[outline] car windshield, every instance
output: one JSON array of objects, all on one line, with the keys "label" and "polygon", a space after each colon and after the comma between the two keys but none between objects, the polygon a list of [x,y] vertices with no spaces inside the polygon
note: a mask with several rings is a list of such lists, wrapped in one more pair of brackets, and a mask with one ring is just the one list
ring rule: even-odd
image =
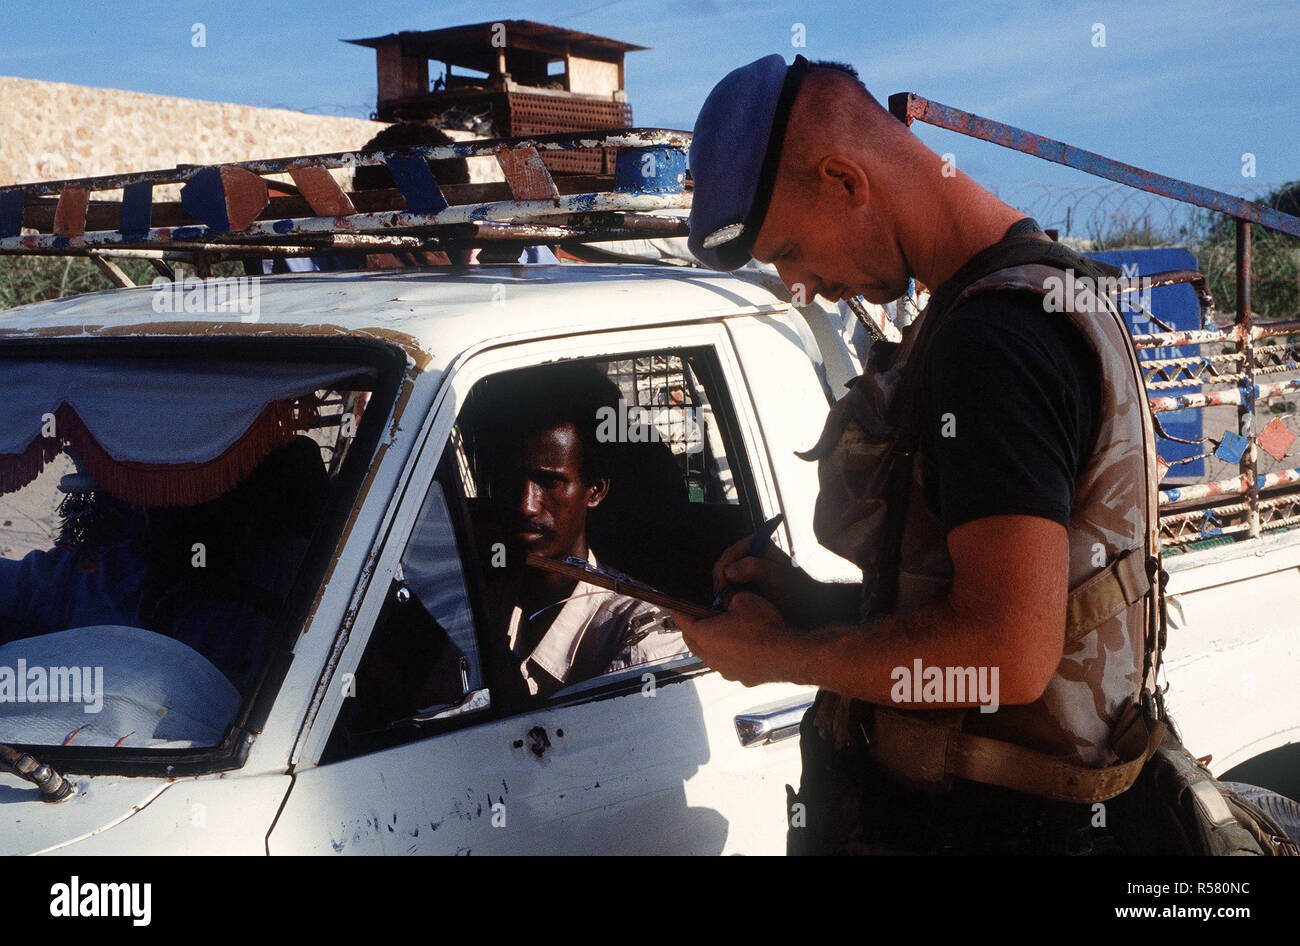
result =
[{"label": "car windshield", "polygon": [[354,364],[149,358],[101,359],[0,358],[0,397],[8,416],[0,435],[0,743],[182,750],[218,745],[252,690],[307,549],[314,539],[373,388],[374,369]]}]

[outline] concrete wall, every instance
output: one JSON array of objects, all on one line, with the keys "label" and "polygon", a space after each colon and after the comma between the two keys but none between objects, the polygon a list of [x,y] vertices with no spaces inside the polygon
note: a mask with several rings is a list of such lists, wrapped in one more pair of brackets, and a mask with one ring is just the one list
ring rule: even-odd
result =
[{"label": "concrete wall", "polygon": [[[0,76],[0,185],[168,168],[181,164],[207,164],[358,149],[385,125],[377,122],[239,105]],[[493,159],[470,159],[472,180],[500,180],[500,173]],[[451,133],[456,138],[474,137],[468,133]]]}]

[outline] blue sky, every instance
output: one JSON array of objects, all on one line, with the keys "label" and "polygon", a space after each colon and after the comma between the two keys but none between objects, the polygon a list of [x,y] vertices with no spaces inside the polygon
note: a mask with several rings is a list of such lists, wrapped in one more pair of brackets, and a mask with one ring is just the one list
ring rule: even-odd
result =
[{"label": "blue sky", "polygon": [[[1235,193],[1256,194],[1270,185],[1300,178],[1300,5],[1292,0],[1058,3],[878,2],[759,0],[556,0],[552,2],[395,2],[334,3],[263,0],[56,3],[6,3],[0,43],[0,74],[357,117],[369,115],[375,96],[374,53],[339,40],[507,18],[530,19],[602,34],[654,48],[628,56],[627,85],[637,124],[689,128],[711,85],[733,67],[771,52],[850,61],[879,98],[903,89],[1159,172]],[[915,126],[935,151],[954,154],[959,166],[1003,195],[1032,195],[1027,181],[1063,187],[1094,183],[1085,175],[939,130]],[[191,46],[191,26],[200,21],[206,29],[206,48]],[[1255,155],[1256,178],[1241,176],[1245,153]],[[793,48],[795,24],[803,24],[807,47]],[[1105,47],[1094,46],[1095,23],[1105,27]]]}]

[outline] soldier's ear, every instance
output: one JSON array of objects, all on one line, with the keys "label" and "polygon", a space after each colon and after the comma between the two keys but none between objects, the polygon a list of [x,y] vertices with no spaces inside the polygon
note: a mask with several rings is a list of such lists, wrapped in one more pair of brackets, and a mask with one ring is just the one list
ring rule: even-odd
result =
[{"label": "soldier's ear", "polygon": [[588,494],[586,505],[588,509],[594,509],[604,500],[608,492],[610,481],[608,477],[602,477],[596,481],[596,483],[588,486]]},{"label": "soldier's ear", "polygon": [[817,167],[820,186],[827,189],[833,198],[847,201],[849,206],[856,207],[864,205],[869,198],[870,182],[865,169],[860,162],[852,156],[838,153],[833,153],[823,157]]}]

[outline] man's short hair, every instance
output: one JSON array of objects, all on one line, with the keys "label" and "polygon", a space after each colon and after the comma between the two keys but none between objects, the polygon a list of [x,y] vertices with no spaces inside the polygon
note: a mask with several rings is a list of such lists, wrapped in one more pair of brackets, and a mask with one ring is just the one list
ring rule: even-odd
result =
[{"label": "man's short hair", "polygon": [[858,81],[861,85],[861,79],[856,69],[852,66],[846,63],[829,60],[818,60],[810,62],[811,68],[830,69],[835,70],[843,73]]},{"label": "man's short hair", "polygon": [[622,407],[620,390],[595,363],[588,362],[571,362],[534,366],[489,377],[473,388],[464,411],[469,417],[462,427],[475,437],[481,459],[490,467],[518,448],[524,439],[539,431],[570,425],[574,427],[582,447],[581,477],[589,486],[612,475],[616,458],[616,442],[604,441],[596,436],[603,418],[616,417]]}]

